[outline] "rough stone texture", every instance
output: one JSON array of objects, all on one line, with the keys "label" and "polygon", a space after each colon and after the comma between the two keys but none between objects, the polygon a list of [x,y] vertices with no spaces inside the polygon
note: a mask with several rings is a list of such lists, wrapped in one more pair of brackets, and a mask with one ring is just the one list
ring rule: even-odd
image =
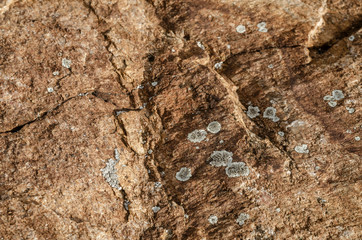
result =
[{"label": "rough stone texture", "polygon": [[[239,1],[149,0],[36,1],[2,0],[0,4],[0,177],[0,239],[274,239],[361,239],[361,140],[361,82],[362,8],[359,0],[243,0]],[[211,153],[220,150],[233,152],[233,162],[245,162],[251,173],[247,176],[228,178],[223,167],[212,167],[207,161]],[[206,128],[211,121],[218,121],[222,126],[219,133],[208,133],[205,141],[194,143],[187,140],[188,133]],[[109,160],[119,158],[115,166],[120,188],[112,188],[101,173]],[[323,98],[334,90],[341,90],[345,96],[333,108]],[[174,177],[182,167],[190,168],[193,177],[183,183]],[[267,106],[275,108],[278,121],[262,117]],[[251,119],[245,114],[249,106],[258,107],[261,114]],[[241,226],[237,220],[241,213],[248,217]],[[62,66],[62,59],[71,60],[70,69]],[[295,151],[296,146],[307,146],[307,151]],[[211,214],[218,219],[216,224],[209,224]],[[240,25],[245,26],[245,32],[239,33],[236,28]]]}]

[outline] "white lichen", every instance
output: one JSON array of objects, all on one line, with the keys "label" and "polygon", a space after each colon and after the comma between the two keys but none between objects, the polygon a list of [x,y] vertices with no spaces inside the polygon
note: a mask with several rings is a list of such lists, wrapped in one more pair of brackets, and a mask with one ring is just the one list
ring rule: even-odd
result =
[{"label": "white lichen", "polygon": [[216,69],[221,69],[223,62],[219,62],[215,64],[214,67]]},{"label": "white lichen", "polygon": [[329,101],[334,100],[334,97],[329,95],[327,95],[322,98],[326,101]]},{"label": "white lichen", "polygon": [[209,164],[216,167],[227,166],[232,162],[232,158],[233,154],[232,152],[229,152],[225,150],[221,150],[223,151],[214,151],[211,155],[208,161],[209,161]]},{"label": "white lichen", "polygon": [[344,95],[342,91],[340,90],[334,90],[332,91],[332,95],[335,101],[336,99],[337,101],[343,99],[344,97]]},{"label": "white lichen", "polygon": [[209,223],[213,225],[216,224],[217,224],[218,220],[218,217],[215,215],[210,215],[208,219]]},{"label": "white lichen", "polygon": [[273,107],[267,107],[264,112],[263,115],[264,118],[270,119],[274,122],[276,122],[280,120],[276,115],[276,109]]},{"label": "white lichen", "polygon": [[328,101],[328,105],[331,107],[336,107],[337,105],[337,101],[338,101],[344,98],[344,95],[342,91],[340,90],[333,90],[332,92],[332,96],[328,95],[327,95],[322,98],[326,101]]},{"label": "white lichen", "polygon": [[347,39],[350,41],[354,41],[355,39],[354,35],[352,35]]},{"label": "white lichen", "polygon": [[152,82],[151,84],[153,87],[157,86],[158,82]]},{"label": "white lichen", "polygon": [[161,208],[157,206],[153,206],[155,207],[152,207],[152,211],[155,213],[157,213],[160,209]]},{"label": "white lichen", "polygon": [[303,145],[299,145],[295,146],[294,150],[299,153],[306,154],[310,153],[309,152],[307,144],[301,144]]},{"label": "white lichen", "polygon": [[51,93],[55,90],[51,87],[48,87],[47,90],[50,94]]},{"label": "white lichen", "polygon": [[266,27],[266,23],[265,22],[261,22],[257,24],[258,30],[258,31],[263,32],[267,32],[268,30]]},{"label": "white lichen", "polygon": [[261,22],[257,24],[258,29],[259,28],[263,28],[266,27],[266,22]]},{"label": "white lichen", "polygon": [[215,121],[214,121],[210,123],[209,123],[207,127],[207,130],[212,133],[216,134],[217,133],[221,130],[221,124],[219,122]]},{"label": "white lichen", "polygon": [[337,106],[337,102],[335,101],[329,101],[328,104],[330,107],[336,107]]},{"label": "white lichen", "polygon": [[358,136],[356,136],[355,139],[356,141],[360,141],[360,137]]},{"label": "white lichen", "polygon": [[269,64],[268,67],[268,68],[272,69],[274,67],[273,64]]},{"label": "white lichen", "polygon": [[236,221],[241,227],[245,222],[245,221],[249,219],[249,215],[245,213],[241,213],[238,217]]},{"label": "white lichen", "polygon": [[55,76],[59,75],[59,71],[54,71],[53,74]]},{"label": "white lichen", "polygon": [[176,179],[180,181],[186,181],[190,179],[192,175],[191,174],[191,169],[190,169],[186,167],[182,167],[176,174]]},{"label": "white lichen", "polygon": [[69,69],[71,65],[72,61],[71,63],[71,60],[64,58],[62,60],[62,66]]},{"label": "white lichen", "polygon": [[207,133],[205,130],[194,130],[193,132],[189,133],[187,139],[188,137],[188,140],[194,143],[198,143],[206,139]]},{"label": "white lichen", "polygon": [[235,162],[228,164],[228,165],[226,169],[226,173],[228,177],[233,177],[248,176],[250,172],[249,168],[248,168],[244,162]]},{"label": "white lichen", "polygon": [[162,183],[160,182],[155,182],[154,185],[155,188],[161,188],[162,187]]},{"label": "white lichen", "polygon": [[205,50],[205,48],[203,44],[199,41],[195,42],[197,43],[197,46],[203,50]]},{"label": "white lichen", "polygon": [[243,25],[239,25],[236,27],[236,31],[239,33],[244,33],[246,31],[246,27]]},{"label": "white lichen", "polygon": [[282,131],[279,131],[278,134],[279,135],[282,137],[286,134]]},{"label": "white lichen", "polygon": [[248,108],[247,115],[250,118],[254,118],[260,115],[260,111],[258,107],[249,106]]},{"label": "white lichen", "polygon": [[102,174],[105,179],[110,186],[119,190],[123,189],[122,188],[119,184],[119,182],[117,174],[117,169],[115,168],[116,164],[120,161],[120,156],[117,148],[115,148],[115,159],[117,160],[109,159],[108,161],[105,168],[101,169]]},{"label": "white lichen", "polygon": [[346,110],[351,114],[355,112],[355,109],[354,108],[346,107]]},{"label": "white lichen", "polygon": [[101,169],[102,174],[108,184],[112,187],[120,190],[121,188],[119,184],[119,182],[117,174],[117,170],[115,167],[115,166],[117,163],[118,162],[112,159],[109,159],[107,163],[105,168]]}]

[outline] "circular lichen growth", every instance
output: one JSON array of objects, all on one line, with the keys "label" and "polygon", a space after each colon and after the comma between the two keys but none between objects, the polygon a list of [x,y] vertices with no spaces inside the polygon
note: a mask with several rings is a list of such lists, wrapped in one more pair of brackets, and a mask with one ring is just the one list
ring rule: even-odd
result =
[{"label": "circular lichen growth", "polygon": [[239,25],[236,27],[236,31],[239,33],[244,33],[246,31],[246,27],[243,25]]},{"label": "circular lichen growth", "polygon": [[245,213],[240,213],[240,214],[237,219],[236,221],[241,227],[245,222],[245,221],[249,219],[249,215]]},{"label": "circular lichen growth", "polygon": [[226,169],[226,173],[228,177],[233,177],[248,176],[250,172],[249,168],[246,166],[244,162],[234,162],[229,164]]},{"label": "circular lichen growth", "polygon": [[186,167],[182,167],[176,174],[176,179],[180,181],[186,181],[190,179],[192,175],[191,174],[191,169],[190,169]]},{"label": "circular lichen growth", "polygon": [[263,115],[264,118],[266,118],[270,119],[275,122],[279,121],[280,120],[276,115],[276,109],[273,107],[267,107],[264,112]]},{"label": "circular lichen growth", "polygon": [[232,158],[233,154],[232,152],[229,152],[225,150],[221,150],[223,151],[214,151],[211,155],[209,159],[209,164],[216,167],[226,166],[232,162]]},{"label": "circular lichen growth", "polygon": [[209,122],[207,129],[210,132],[215,134],[219,132],[221,129],[221,124],[219,122],[215,121],[214,121],[210,123]]},{"label": "circular lichen growth", "polygon": [[217,224],[218,220],[218,217],[215,215],[210,215],[208,219],[209,223],[213,225],[216,224]]},{"label": "circular lichen growth", "polygon": [[248,108],[247,115],[248,116],[252,119],[253,118],[254,118],[260,115],[260,111],[258,107],[249,106]]},{"label": "circular lichen growth", "polygon": [[194,143],[198,143],[202,141],[206,138],[207,134],[208,133],[204,130],[194,130],[193,132],[189,133],[187,139],[188,137],[188,140]]},{"label": "circular lichen growth", "polygon": [[338,101],[339,100],[343,99],[344,97],[344,95],[342,91],[340,90],[333,90],[332,93],[333,98]]}]

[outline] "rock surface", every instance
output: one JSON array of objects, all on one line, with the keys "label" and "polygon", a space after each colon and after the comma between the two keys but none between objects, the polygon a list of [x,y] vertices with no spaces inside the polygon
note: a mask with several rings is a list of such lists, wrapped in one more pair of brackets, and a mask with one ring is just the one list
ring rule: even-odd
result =
[{"label": "rock surface", "polygon": [[[133,0],[35,1],[3,0],[0,4],[0,209],[0,239],[241,239],[361,239],[361,82],[362,8],[359,0],[257,0],[249,1]],[[229,158],[217,167],[208,162],[213,151],[230,151],[234,169]],[[188,135],[195,130],[202,130],[199,141],[188,141]],[[210,130],[209,123],[218,121],[217,130]],[[333,94],[334,90],[341,90],[344,96]]]}]

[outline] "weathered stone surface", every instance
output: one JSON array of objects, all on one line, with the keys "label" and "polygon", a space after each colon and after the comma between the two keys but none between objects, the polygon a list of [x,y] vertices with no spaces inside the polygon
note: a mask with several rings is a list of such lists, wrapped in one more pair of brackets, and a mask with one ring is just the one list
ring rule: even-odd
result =
[{"label": "weathered stone surface", "polygon": [[[0,1],[0,171],[0,239],[361,239],[361,90],[362,9],[359,0],[325,0],[183,1],[179,0],[135,1],[130,0],[114,1],[14,1]],[[209,164],[212,152],[225,150],[233,155],[221,164]],[[243,169],[242,174],[226,172],[231,162]],[[203,137],[191,142],[189,134],[196,130],[202,130]],[[216,130],[210,131],[209,123],[219,122]]]}]

